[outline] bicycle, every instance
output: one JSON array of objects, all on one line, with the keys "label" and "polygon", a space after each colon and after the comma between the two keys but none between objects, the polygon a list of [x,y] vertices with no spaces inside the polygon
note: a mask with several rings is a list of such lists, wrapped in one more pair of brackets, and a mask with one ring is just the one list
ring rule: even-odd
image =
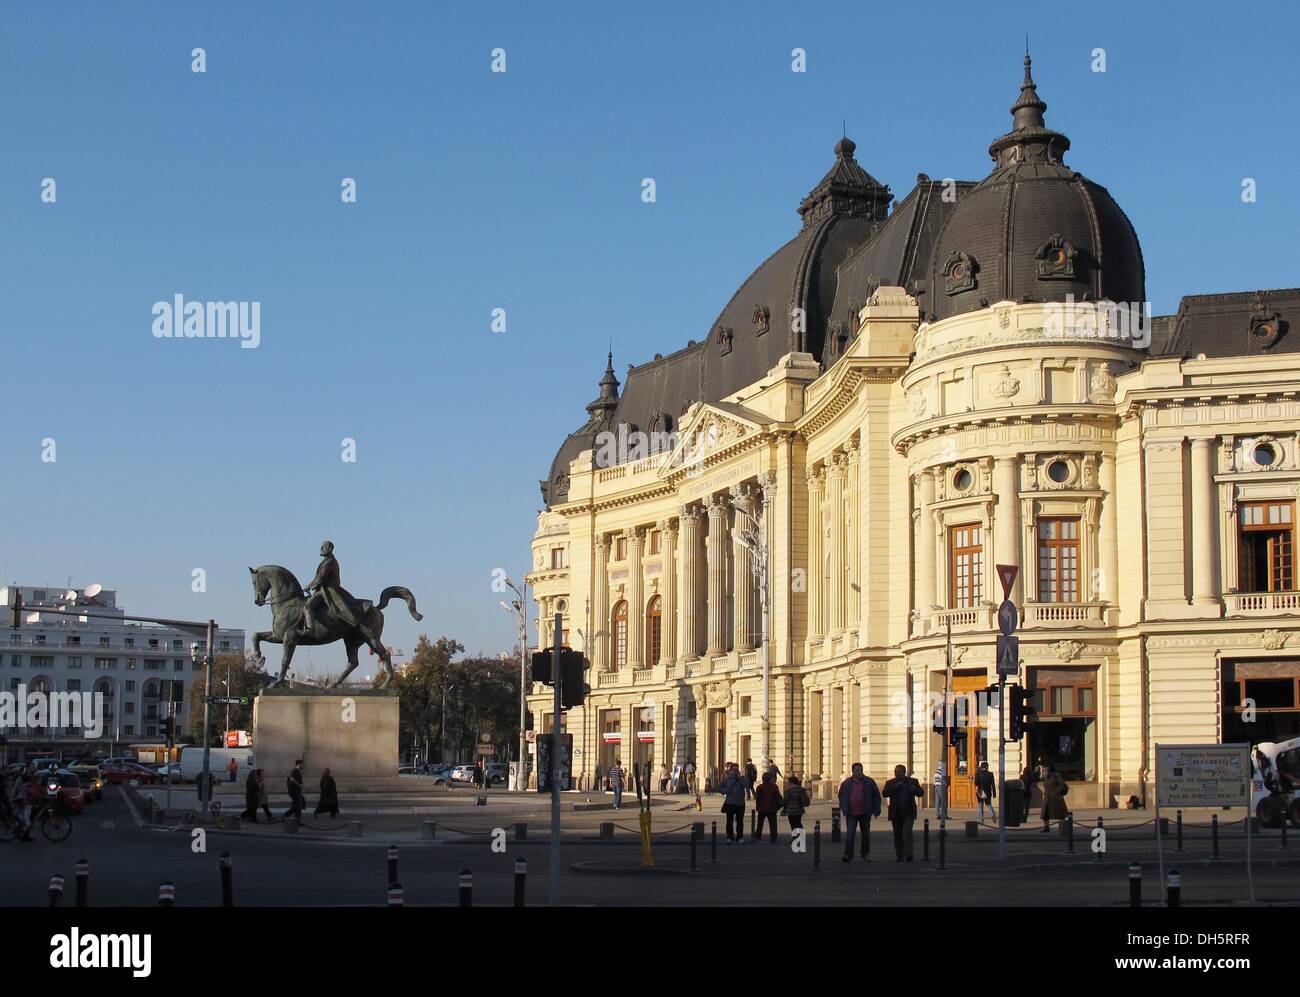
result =
[{"label": "bicycle", "polygon": [[[51,842],[61,842],[67,839],[72,831],[72,822],[69,816],[56,810],[48,801],[42,801],[34,807],[32,818],[32,828],[39,826],[42,835]],[[0,842],[9,842],[19,837],[25,830],[19,815],[15,813],[0,820]]]}]

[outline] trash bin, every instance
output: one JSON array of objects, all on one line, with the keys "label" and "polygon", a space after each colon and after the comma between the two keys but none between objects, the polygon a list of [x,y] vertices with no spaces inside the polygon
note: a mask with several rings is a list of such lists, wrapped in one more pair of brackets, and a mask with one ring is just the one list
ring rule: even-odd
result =
[{"label": "trash bin", "polygon": [[1005,826],[1016,827],[1021,825],[1025,804],[1025,789],[1023,781],[1019,779],[1005,781],[1003,791],[1003,807]]}]

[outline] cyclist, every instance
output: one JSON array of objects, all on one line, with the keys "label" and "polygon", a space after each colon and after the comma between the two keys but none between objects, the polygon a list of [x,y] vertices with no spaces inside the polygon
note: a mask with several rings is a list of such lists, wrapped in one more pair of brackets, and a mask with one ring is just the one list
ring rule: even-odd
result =
[{"label": "cyclist", "polygon": [[41,773],[37,772],[33,769],[27,783],[20,815],[23,828],[20,840],[29,841],[35,840],[31,834],[34,808],[49,798],[45,783],[45,776]]}]

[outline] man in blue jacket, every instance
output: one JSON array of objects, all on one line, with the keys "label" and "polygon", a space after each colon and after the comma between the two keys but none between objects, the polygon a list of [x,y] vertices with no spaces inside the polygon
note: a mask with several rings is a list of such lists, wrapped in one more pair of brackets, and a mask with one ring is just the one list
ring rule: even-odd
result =
[{"label": "man in blue jacket", "polygon": [[845,851],[842,861],[848,864],[852,860],[855,836],[860,825],[862,833],[861,844],[861,855],[864,862],[869,862],[870,842],[869,836],[871,819],[881,814],[881,796],[878,786],[871,778],[864,775],[862,763],[853,763],[852,775],[840,785],[838,795],[840,809],[847,823]]}]

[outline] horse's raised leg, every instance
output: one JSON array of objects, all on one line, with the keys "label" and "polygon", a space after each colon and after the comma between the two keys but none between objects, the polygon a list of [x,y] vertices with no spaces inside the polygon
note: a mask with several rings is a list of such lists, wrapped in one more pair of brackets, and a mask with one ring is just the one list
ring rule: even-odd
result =
[{"label": "horse's raised leg", "polygon": [[259,665],[265,665],[265,658],[261,650],[261,642],[264,640],[273,643],[280,643],[280,640],[275,636],[274,631],[261,631],[255,633],[253,637],[254,643],[254,656]]},{"label": "horse's raised leg", "polygon": [[344,638],[348,667],[336,681],[331,686],[337,688],[342,685],[350,674],[359,666],[357,652],[363,641],[355,638]]}]

